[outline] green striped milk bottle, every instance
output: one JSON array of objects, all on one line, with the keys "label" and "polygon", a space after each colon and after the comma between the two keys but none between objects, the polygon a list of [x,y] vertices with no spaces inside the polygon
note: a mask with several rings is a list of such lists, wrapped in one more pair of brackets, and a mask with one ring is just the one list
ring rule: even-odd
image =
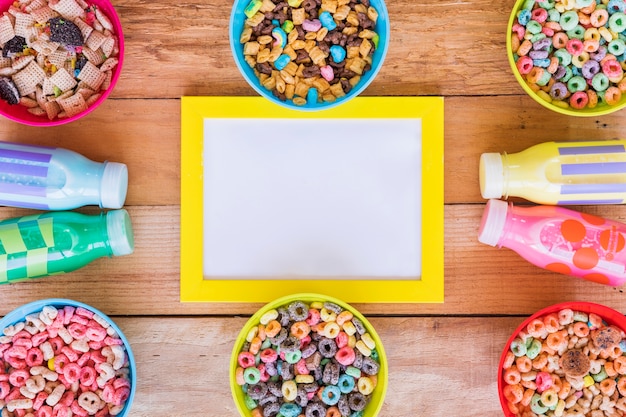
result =
[{"label": "green striped milk bottle", "polygon": [[0,221],[0,284],[13,282],[33,278],[69,272],[78,269],[99,258],[131,254],[134,249],[134,239],[130,218],[126,210],[120,209],[94,215],[63,211],[48,212]]}]

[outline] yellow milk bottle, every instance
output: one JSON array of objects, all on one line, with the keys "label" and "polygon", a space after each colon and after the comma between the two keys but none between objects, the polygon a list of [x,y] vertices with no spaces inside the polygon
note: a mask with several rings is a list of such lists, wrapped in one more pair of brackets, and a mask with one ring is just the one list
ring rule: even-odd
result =
[{"label": "yellow milk bottle", "polygon": [[485,153],[481,155],[479,170],[481,195],[487,199],[513,196],[523,198],[539,204],[562,205],[605,204],[623,204],[626,198],[626,140],[607,140],[609,141],[549,142],[539,144],[517,153],[510,154],[502,153]]}]

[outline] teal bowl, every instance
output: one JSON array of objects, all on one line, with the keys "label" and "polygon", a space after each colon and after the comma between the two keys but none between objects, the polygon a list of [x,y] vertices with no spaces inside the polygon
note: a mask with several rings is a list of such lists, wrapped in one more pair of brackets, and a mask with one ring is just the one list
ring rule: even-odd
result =
[{"label": "teal bowl", "polygon": [[53,298],[49,299],[43,299],[26,304],[19,307],[9,313],[0,320],[0,335],[3,335],[3,330],[10,326],[12,326],[19,322],[24,322],[27,316],[40,313],[45,306],[53,306],[59,310],[66,306],[70,306],[76,308],[81,307],[94,313],[104,319],[122,341],[127,356],[129,372],[128,377],[130,381],[130,392],[122,410],[117,415],[117,417],[127,417],[130,413],[131,406],[135,396],[137,376],[136,371],[136,363],[129,342],[120,329],[108,316],[96,309],[86,304],[80,302],[67,299],[62,299]]},{"label": "teal bowl", "polygon": [[[378,45],[371,56],[372,60],[371,68],[363,73],[358,81],[348,93],[331,101],[321,100],[322,94],[318,92],[320,99],[314,102],[308,99],[306,104],[297,104],[291,99],[282,100],[276,97],[272,91],[263,86],[255,71],[244,58],[244,46],[240,41],[240,37],[244,28],[247,17],[244,12],[252,0],[235,0],[231,13],[229,30],[230,44],[233,57],[238,68],[246,81],[257,93],[274,103],[290,109],[304,111],[316,111],[329,109],[346,102],[362,93],[373,81],[383,65],[389,47],[390,31],[390,24],[386,5],[383,0],[370,0],[370,6],[374,8],[378,14],[375,26],[371,29],[378,35]],[[272,69],[276,69],[275,64],[271,63]]]}]

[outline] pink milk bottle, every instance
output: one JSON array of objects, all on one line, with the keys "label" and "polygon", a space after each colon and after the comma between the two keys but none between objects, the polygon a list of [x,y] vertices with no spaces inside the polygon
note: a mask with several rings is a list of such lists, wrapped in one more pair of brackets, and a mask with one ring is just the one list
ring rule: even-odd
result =
[{"label": "pink milk bottle", "polygon": [[579,277],[588,280],[614,286],[621,286],[626,280],[626,224],[556,206],[543,205],[528,207],[516,207],[504,201],[492,199],[488,201],[481,221],[478,240],[485,244],[512,249],[532,264],[551,271]]}]

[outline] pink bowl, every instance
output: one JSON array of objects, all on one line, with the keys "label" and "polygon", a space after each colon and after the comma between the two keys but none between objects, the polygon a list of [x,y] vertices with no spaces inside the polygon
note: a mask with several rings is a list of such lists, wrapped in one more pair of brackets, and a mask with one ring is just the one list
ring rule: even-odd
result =
[{"label": "pink bowl", "polygon": [[[109,88],[102,92],[101,96],[90,106],[83,112],[67,118],[57,118],[50,120],[45,116],[37,116],[28,112],[26,107],[20,104],[10,105],[5,101],[0,99],[0,114],[12,120],[26,125],[40,127],[55,126],[65,124],[80,119],[95,110],[101,103],[105,101],[115,86],[120,75],[124,57],[124,39],[121,22],[113,6],[109,0],[85,0],[90,5],[96,5],[110,20],[118,40],[119,53],[118,57],[118,63],[113,70],[112,79]],[[14,0],[0,0],[0,11],[5,12],[14,2]]]},{"label": "pink bowl", "polygon": [[507,401],[504,395],[503,390],[506,383],[503,376],[503,368],[506,355],[509,350],[511,344],[521,331],[525,329],[530,322],[535,319],[565,309],[569,309],[586,313],[593,313],[599,316],[609,325],[613,325],[621,329],[626,331],[626,316],[619,312],[603,305],[587,302],[582,302],[577,301],[573,302],[565,302],[549,306],[535,313],[522,322],[512,334],[505,345],[498,366],[498,374],[497,378],[498,384],[498,392],[501,405],[505,417],[516,417],[508,408]]}]

